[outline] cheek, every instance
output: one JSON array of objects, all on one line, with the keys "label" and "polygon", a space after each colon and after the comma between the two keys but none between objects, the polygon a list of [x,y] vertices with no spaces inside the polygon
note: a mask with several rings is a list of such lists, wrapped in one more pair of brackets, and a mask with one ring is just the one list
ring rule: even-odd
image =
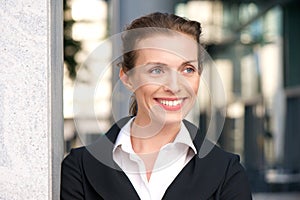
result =
[{"label": "cheek", "polygon": [[131,77],[132,85],[133,85],[135,90],[137,91],[138,90],[142,90],[146,91],[149,90],[149,85],[153,84],[153,80],[152,82],[150,78],[146,76],[142,73],[138,74],[137,72],[135,75]]},{"label": "cheek", "polygon": [[194,84],[194,88],[192,89],[194,89],[194,93],[197,95],[198,94],[199,84],[199,80]]},{"label": "cheek", "polygon": [[189,85],[188,83],[189,87],[186,89],[190,91],[188,92],[191,93],[191,96],[196,96],[198,92],[200,80],[200,78],[194,78],[196,79],[189,80]]},{"label": "cheek", "polygon": [[146,97],[148,97],[155,93],[155,92],[158,88],[158,86],[157,85],[153,85],[145,84],[147,85],[143,85],[137,88],[136,89],[134,93],[135,93],[136,97],[136,98],[140,98],[142,99]]}]

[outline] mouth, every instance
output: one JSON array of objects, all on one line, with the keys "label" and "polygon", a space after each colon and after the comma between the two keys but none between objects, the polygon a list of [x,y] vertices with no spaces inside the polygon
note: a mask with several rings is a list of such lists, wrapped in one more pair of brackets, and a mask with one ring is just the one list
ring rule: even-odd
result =
[{"label": "mouth", "polygon": [[176,111],[181,109],[183,105],[183,103],[185,99],[186,98],[157,98],[155,99],[158,103],[158,104],[166,110],[171,111]]}]

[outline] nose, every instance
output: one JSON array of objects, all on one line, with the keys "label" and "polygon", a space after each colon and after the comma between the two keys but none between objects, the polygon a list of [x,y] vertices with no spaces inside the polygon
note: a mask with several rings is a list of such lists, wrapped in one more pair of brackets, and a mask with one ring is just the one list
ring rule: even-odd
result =
[{"label": "nose", "polygon": [[168,78],[167,77],[166,82],[164,86],[165,91],[166,91],[170,92],[174,94],[178,93],[181,89],[180,80],[180,75],[175,71],[171,71],[171,73],[169,73]]}]

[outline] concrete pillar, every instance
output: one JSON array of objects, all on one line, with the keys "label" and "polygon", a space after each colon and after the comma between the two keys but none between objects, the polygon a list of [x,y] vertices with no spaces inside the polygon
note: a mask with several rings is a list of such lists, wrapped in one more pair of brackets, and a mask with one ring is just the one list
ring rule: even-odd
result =
[{"label": "concrete pillar", "polygon": [[45,0],[2,0],[0,6],[0,53],[1,57],[0,62],[0,200],[49,199],[59,199],[60,164],[63,154],[63,128],[62,95],[63,60],[62,53],[62,24],[63,14],[62,1],[55,0],[51,1]]}]

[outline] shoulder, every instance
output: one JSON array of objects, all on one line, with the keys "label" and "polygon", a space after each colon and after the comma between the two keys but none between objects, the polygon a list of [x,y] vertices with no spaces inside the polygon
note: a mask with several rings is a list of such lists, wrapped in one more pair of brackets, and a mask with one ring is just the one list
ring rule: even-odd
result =
[{"label": "shoulder", "polygon": [[251,191],[249,181],[246,172],[244,168],[240,162],[240,156],[226,151],[215,145],[209,154],[203,159],[207,159],[207,168],[210,168],[212,176],[220,181],[219,184],[218,192],[222,199],[251,199]]},{"label": "shoulder", "polygon": [[71,152],[67,155],[70,156],[77,156],[82,155],[85,150],[86,150],[86,146],[82,146],[80,147],[73,148],[69,151]]},{"label": "shoulder", "polygon": [[223,167],[225,177],[225,181],[231,177],[238,173],[242,173],[242,174],[246,175],[245,171],[243,167],[240,162],[240,157],[239,155],[224,151],[224,150],[217,146],[215,146],[212,151],[211,154],[212,152],[211,156],[214,157],[215,163],[219,166]]},{"label": "shoulder", "polygon": [[83,181],[82,174],[83,169],[82,166],[82,156],[85,149],[84,147],[80,147],[82,148],[72,149],[70,152],[64,159],[61,166],[61,178],[60,195],[61,199],[83,199],[84,196],[84,192],[82,186]]},{"label": "shoulder", "polygon": [[251,188],[249,182],[248,177],[244,168],[240,162],[240,158],[239,155],[234,154],[227,152],[226,152],[218,147],[216,147],[214,151],[215,154],[220,158],[222,158],[224,165],[223,163],[224,169],[224,175],[222,179],[222,184],[220,188],[220,196],[224,199],[243,199],[248,200],[252,199],[251,194]]},{"label": "shoulder", "polygon": [[227,174],[229,171],[234,170],[244,170],[241,164],[240,163],[240,157],[239,155],[228,152],[219,147],[215,144],[207,140],[204,140],[202,144],[198,150],[196,157],[196,161],[200,163],[201,163],[201,165],[206,167],[208,171],[213,171],[213,175],[214,174],[218,176],[221,177]]},{"label": "shoulder", "polygon": [[[212,158],[221,164],[222,162],[228,164],[232,163],[233,162],[240,162],[240,156],[236,154],[226,151],[217,145],[212,142],[208,141],[206,142],[209,143],[213,146],[211,150],[208,154],[207,156],[210,158]],[[206,148],[204,147],[202,146],[202,148]]]},{"label": "shoulder", "polygon": [[75,148],[71,149],[71,150],[66,156],[63,160],[62,163],[62,167],[70,167],[72,168],[81,166],[83,158],[83,156],[86,150],[86,147],[78,147],[80,148]]},{"label": "shoulder", "polygon": [[212,188],[216,188],[216,195],[220,197],[220,199],[228,199],[233,200],[244,199],[251,200],[251,191],[247,175],[243,167],[240,162],[240,156],[226,151],[217,146],[215,144],[209,153],[203,157],[199,157],[199,154],[195,159],[195,163],[199,173],[204,172],[206,173],[203,176],[208,180],[206,181]]},{"label": "shoulder", "polygon": [[201,146],[198,150],[197,156],[197,160],[198,160],[210,170],[215,170],[214,174],[219,176],[220,177],[226,177],[237,172],[241,172],[244,173],[244,169],[240,162],[240,156],[236,154],[229,152],[226,151],[207,139],[204,139],[204,140]]},{"label": "shoulder", "polygon": [[105,152],[108,156],[112,150],[114,144],[121,129],[131,118],[131,115],[130,117],[126,117],[121,119],[112,125],[110,129],[103,135],[99,135],[98,139],[93,142],[92,144],[85,146],[71,149],[71,150],[63,160],[63,165],[64,163],[73,162],[81,162],[87,157],[96,157],[96,159],[99,155],[103,155]]},{"label": "shoulder", "polygon": [[227,165],[231,162],[237,161],[239,163],[240,159],[238,155],[228,152],[219,147],[219,146],[207,138],[209,138],[206,133],[201,132],[199,128],[190,122],[184,119],[184,123],[189,132],[195,146],[197,150],[197,155],[198,159],[200,159],[206,161],[207,163],[214,164],[217,166],[222,166]]},{"label": "shoulder", "polygon": [[197,154],[195,157],[195,166],[198,171],[201,172],[205,171],[206,176],[208,181],[212,183],[212,185],[218,185],[220,195],[225,197],[231,197],[226,199],[237,199],[235,198],[230,198],[234,195],[239,194],[240,199],[250,199],[249,197],[251,193],[249,184],[247,176],[245,170],[241,164],[239,155],[234,154],[230,152],[224,150],[208,139],[205,134],[201,133],[199,129],[194,125],[187,121],[184,121],[190,133],[194,138],[193,142],[197,149]]},{"label": "shoulder", "polygon": [[86,152],[86,147],[84,146],[82,147],[72,148],[68,154],[66,156],[63,161],[64,162],[65,160],[69,160],[80,159],[84,153],[85,150]]}]

